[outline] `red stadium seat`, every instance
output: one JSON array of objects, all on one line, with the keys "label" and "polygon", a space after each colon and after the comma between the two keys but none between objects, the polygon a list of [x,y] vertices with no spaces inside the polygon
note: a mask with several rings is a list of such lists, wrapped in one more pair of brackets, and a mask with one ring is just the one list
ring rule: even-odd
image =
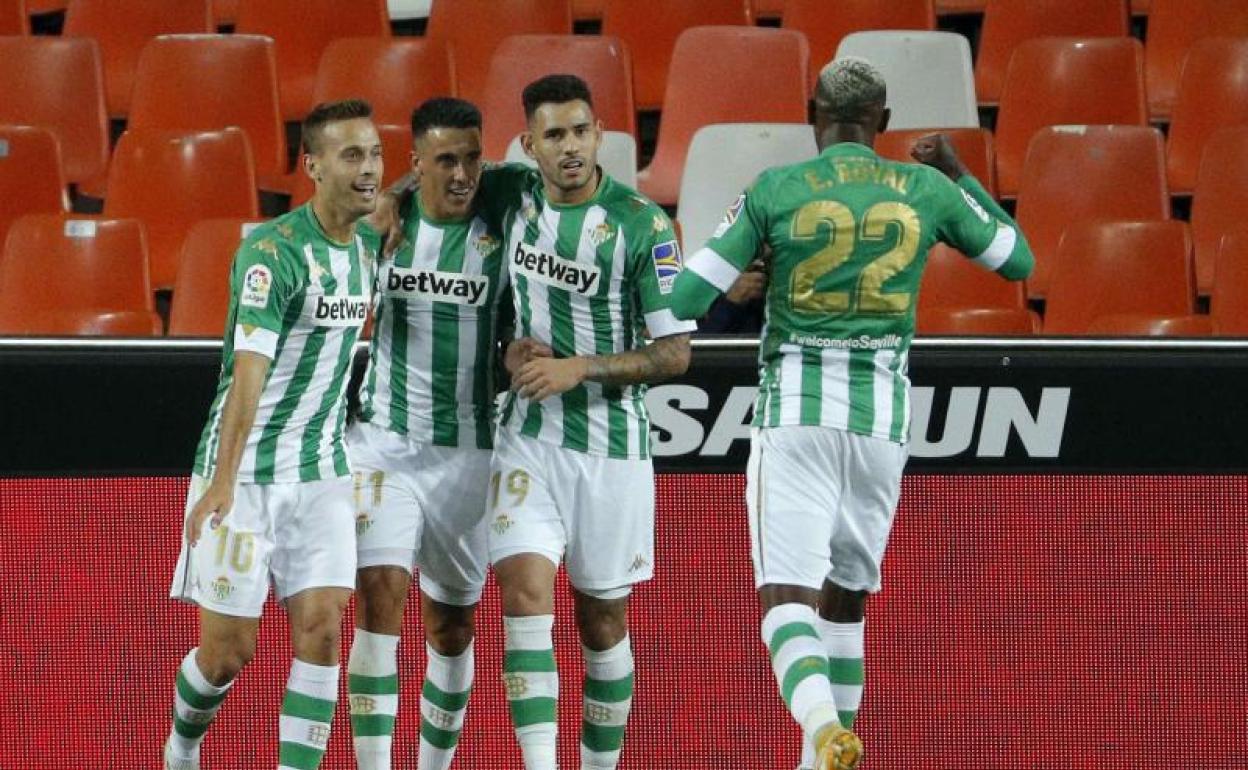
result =
[{"label": "red stadium seat", "polygon": [[632,69],[628,50],[615,38],[599,36],[570,36],[516,35],[504,41],[495,52],[484,96],[479,106],[486,117],[484,124],[484,150],[486,159],[503,159],[510,141],[527,127],[521,102],[522,89],[529,83],[550,73],[568,73],[582,77],[590,87],[595,113],[606,130],[620,131],[636,135],[635,110],[632,87]]},{"label": "red stadium seat", "polygon": [[236,28],[237,33],[269,36],[275,43],[279,95],[283,118],[288,121],[302,120],[314,105],[313,95],[321,54],[332,40],[348,37],[389,37],[390,31],[385,0],[353,0],[349,4],[339,0],[240,0]]},{"label": "red stadium seat", "polygon": [[[394,126],[376,125],[381,140],[384,166],[383,175],[383,186],[389,186],[411,170],[411,155],[413,143],[411,130],[408,125]],[[292,175],[293,180],[291,198],[291,207],[301,205],[311,199],[314,192],[314,185],[303,168],[297,168]]]},{"label": "red stadium seat", "polygon": [[936,0],[935,7],[938,14],[961,14],[982,13],[987,5],[987,0]]},{"label": "red stadium seat", "polygon": [[1248,211],[1248,186],[1243,181],[1248,178],[1248,125],[1220,129],[1210,137],[1203,152],[1191,209],[1191,221],[1195,246],[1195,259],[1198,291],[1203,295],[1209,295],[1214,281],[1214,264],[1224,235],[1243,222]]},{"label": "red stadium seat", "polygon": [[120,118],[128,114],[135,73],[143,47],[157,35],[184,33],[210,33],[215,32],[209,0],[71,0],[66,14],[63,34],[68,37],[94,38],[99,45],[104,72],[106,105],[111,116]]},{"label": "red stadium seat", "polygon": [[1248,124],[1248,38],[1207,38],[1194,44],[1185,64],[1171,121],[1167,147],[1168,179],[1172,192],[1179,194],[1191,193],[1195,188],[1202,152],[1210,136],[1223,127]]},{"label": "red stadium seat", "polygon": [[924,311],[920,309],[916,322],[916,334],[930,336],[943,335],[956,336],[1024,336],[1038,334],[1041,328],[1040,317],[1033,311],[1020,308],[960,308],[939,307]]},{"label": "red stadium seat", "polygon": [[1032,297],[1044,296],[1048,287],[1049,262],[1053,259],[1066,226],[1074,221],[1086,222],[1114,220],[1164,220],[1170,217],[1170,204],[1165,181],[1162,138],[1155,128],[1132,126],[1087,126],[1083,127],[1053,127],[1041,130],[1033,139],[1026,160],[1017,206],[1017,219],[1035,253],[1036,268],[1027,285]]},{"label": "red stadium seat", "polygon": [[67,8],[68,0],[26,0],[26,8],[28,13],[37,15],[63,11]]},{"label": "red stadium seat", "polygon": [[605,6],[605,0],[573,0],[572,6],[573,16],[575,20],[601,20]]},{"label": "red stadium seat", "polygon": [[154,310],[143,225],[134,219],[114,220],[76,215],[36,214],[20,218],[10,227],[0,262],[0,333],[11,334],[50,333],[39,316],[70,311],[150,311]]},{"label": "red stadium seat", "polygon": [[398,38],[343,38],[331,42],[325,49],[320,61],[313,101],[319,103],[350,98],[364,98],[372,105],[374,123],[409,126],[412,112],[419,104],[432,97],[453,95],[455,91],[450,53],[444,43],[426,39]]},{"label": "red stadium seat", "polygon": [[1248,35],[1248,0],[1153,0],[1150,7],[1146,43],[1146,74],[1150,111],[1154,119],[1168,118],[1173,108],[1185,59],[1194,43],[1204,38],[1218,36],[1233,36],[1240,37]]},{"label": "red stadium seat", "polygon": [[65,184],[57,142],[52,133],[45,129],[22,126],[0,126],[0,246],[4,243],[5,236],[12,222],[23,215],[37,213],[59,213],[66,211]]},{"label": "red stadium seat", "polygon": [[236,23],[238,14],[239,0],[213,0],[213,12],[216,23],[222,25],[233,25]]},{"label": "red stadium seat", "polygon": [[1043,37],[1125,37],[1128,33],[1127,0],[987,0],[976,66],[976,86],[980,103],[996,103],[1001,97],[1011,55],[1026,40]]},{"label": "red stadium seat", "polygon": [[725,26],[751,24],[749,11],[743,0],[606,0],[602,30],[603,34],[620,38],[629,50],[633,62],[635,100],[640,110],[653,110],[664,106],[668,78],[677,41],[684,31],[693,27],[710,25]]},{"label": "red stadium seat", "polygon": [[26,35],[30,33],[29,22],[24,0],[0,0],[0,36]]},{"label": "red stadium seat", "polygon": [[786,0],[781,27],[802,32],[807,38],[813,65],[810,69],[812,89],[821,67],[834,58],[842,37],[855,32],[878,30],[935,30],[936,18],[932,0],[840,0],[831,3],[826,0]]},{"label": "red stadium seat", "polygon": [[661,205],[675,205],[688,146],[697,128],[714,123],[805,123],[806,119],[808,52],[804,36],[794,31],[747,27],[695,27],[681,34],[675,48],[655,154],[650,166],[638,174],[640,190]]},{"label": "red stadium seat", "polygon": [[747,0],[747,4],[754,19],[781,19],[786,5],[786,0]]},{"label": "red stadium seat", "polygon": [[197,223],[187,234],[181,253],[171,306],[169,336],[222,337],[228,313],[230,273],[234,256],[240,243],[254,223],[244,219],[212,219]]},{"label": "red stadium seat", "polygon": [[278,104],[276,68],[272,41],[262,37],[246,35],[159,36],[145,47],[136,76],[128,128],[186,131],[212,131],[235,125],[245,131],[253,154],[257,174],[266,180],[267,189],[283,189],[278,181],[285,176],[288,161],[285,133]]},{"label": "red stadium seat", "polygon": [[1022,309],[1026,307],[1025,292],[1022,282],[1012,282],[974,263],[964,254],[942,243],[938,243],[929,252],[923,274],[919,297],[918,313],[922,315],[926,309],[944,308],[979,308]]},{"label": "red stadium seat", "polygon": [[905,162],[915,162],[910,152],[917,140],[933,133],[942,133],[948,137],[957,153],[972,175],[995,197],[997,188],[995,169],[995,148],[992,133],[984,128],[963,128],[949,129],[934,128],[924,129],[890,131],[877,135],[874,150],[882,157]]},{"label": "red stadium seat", "polygon": [[1174,220],[1142,222],[1075,222],[1066,229],[1051,268],[1052,279],[1046,304],[1044,331],[1051,334],[1087,334],[1096,318],[1126,314],[1150,314],[1160,316],[1190,315],[1194,312],[1195,289],[1191,257],[1191,237],[1186,223]]},{"label": "red stadium seat", "polygon": [[449,43],[454,60],[458,95],[476,104],[484,96],[490,63],[494,52],[507,37],[519,34],[570,34],[572,30],[571,0],[455,0],[451,2],[441,0],[432,4],[427,32],[429,38]]},{"label": "red stadium seat", "polygon": [[1184,337],[1205,337],[1211,334],[1211,317],[1203,315],[1164,316],[1145,314],[1120,314],[1097,317],[1090,322],[1087,329],[1088,335],[1103,336]]},{"label": "red stadium seat", "polygon": [[1215,333],[1221,336],[1248,337],[1248,230],[1240,227],[1224,236],[1216,259],[1215,274],[1210,301],[1210,311],[1213,321]]},{"label": "red stadium seat", "polygon": [[258,208],[253,165],[245,134],[238,128],[229,128],[222,131],[193,134],[153,131],[129,130],[123,134],[117,145],[109,178],[109,193],[104,206],[104,216],[135,218],[145,222],[148,236],[152,282],[156,288],[172,287],[177,270],[177,260],[185,235],[194,223],[205,219],[227,217],[258,218]]},{"label": "red stadium seat", "polygon": [[1143,72],[1143,50],[1139,42],[1129,38],[1097,39],[1046,38],[1021,44],[1011,60],[1002,93],[996,132],[996,155],[998,182],[1003,196],[1017,195],[1029,142],[1039,129],[1054,125],[1111,124],[1146,125],[1147,117]]},{"label": "red stadium seat", "polygon": [[0,335],[18,335],[62,337],[161,337],[163,324],[159,315],[153,311],[120,311],[84,309],[80,310],[41,310],[25,312],[11,316],[0,310]]},{"label": "red stadium seat", "polygon": [[0,37],[0,124],[39,126],[50,130],[58,139],[66,179],[71,183],[80,183],[104,172],[109,158],[107,114],[105,108],[102,68],[98,48],[93,40],[27,36],[23,37]]}]

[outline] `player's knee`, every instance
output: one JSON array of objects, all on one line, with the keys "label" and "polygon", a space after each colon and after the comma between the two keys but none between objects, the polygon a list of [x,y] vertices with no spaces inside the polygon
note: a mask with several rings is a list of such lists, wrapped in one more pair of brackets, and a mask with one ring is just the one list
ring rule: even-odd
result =
[{"label": "player's knee", "polygon": [[255,639],[238,636],[223,643],[209,646],[202,646],[196,661],[205,679],[217,686],[221,686],[233,680],[254,657],[256,650]]},{"label": "player's knee", "polygon": [[403,614],[411,579],[406,572],[397,568],[360,570],[357,579],[356,608],[358,626],[371,632],[397,635],[401,628]]},{"label": "player's knee", "polygon": [[627,633],[627,598],[604,600],[587,596],[578,592],[575,596],[576,619],[582,643],[591,650],[602,651],[610,649],[623,640]]},{"label": "player's knee", "polygon": [[821,614],[824,619],[837,623],[854,623],[862,621],[865,617],[866,602],[869,595],[867,591],[846,589],[828,580],[824,583],[821,600]]},{"label": "player's knee", "polygon": [[451,612],[447,613],[424,613],[424,622],[427,641],[438,654],[450,657],[458,656],[468,649],[475,636],[475,626],[472,615],[468,612]]}]

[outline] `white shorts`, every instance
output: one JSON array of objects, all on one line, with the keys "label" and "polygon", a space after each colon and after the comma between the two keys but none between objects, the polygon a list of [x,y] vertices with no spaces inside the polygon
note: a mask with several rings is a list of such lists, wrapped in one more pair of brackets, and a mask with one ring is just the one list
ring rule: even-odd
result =
[{"label": "white shorts", "polygon": [[756,585],[795,585],[819,589],[826,579],[847,590],[877,592],[880,587],[880,569],[900,492],[901,476],[909,453],[905,445],[831,428],[808,426],[785,426],[752,430],[751,452],[747,469],[747,502]]},{"label": "white shorts", "polygon": [[495,564],[510,556],[525,553],[541,554],[557,565],[564,559],[569,580],[576,589],[601,595],[616,592],[653,577],[654,547],[654,475],[651,460],[606,458],[568,449],[543,441],[522,436],[505,428],[498,430],[492,468],[488,530],[490,561]]},{"label": "white shorts", "polygon": [[[206,525],[197,545],[192,549],[184,538],[169,595],[221,614],[245,617],[260,617],[271,579],[278,600],[284,600],[308,588],[334,587],[355,588],[355,546],[351,480],[346,477],[319,481],[264,484],[238,483],[232,509],[215,530]],[[192,476],[183,520],[206,490],[209,482],[200,476]]]},{"label": "white shorts", "polygon": [[356,423],[347,432],[348,451],[355,473],[355,499],[358,567],[395,566],[410,571],[417,567],[421,590],[436,601],[461,607],[478,603],[486,579],[487,555],[484,517],[489,480],[491,451],[474,447],[445,447],[412,441],[408,437],[368,423]]}]

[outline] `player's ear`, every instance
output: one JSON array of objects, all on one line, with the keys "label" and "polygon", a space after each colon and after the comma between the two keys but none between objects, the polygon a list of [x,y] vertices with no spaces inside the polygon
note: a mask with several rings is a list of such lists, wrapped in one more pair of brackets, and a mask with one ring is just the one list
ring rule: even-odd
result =
[{"label": "player's ear", "polygon": [[888,108],[883,108],[881,115],[877,133],[882,133],[886,131],[891,117],[891,110]]},{"label": "player's ear", "polygon": [[420,157],[416,149],[414,147],[410,153],[410,167],[412,172],[419,173],[419,165]]},{"label": "player's ear", "polygon": [[532,159],[536,160],[535,152],[533,146],[533,136],[531,132],[526,130],[520,136],[521,146],[526,156]]},{"label": "player's ear", "polygon": [[320,181],[321,173],[319,167],[319,162],[318,158],[310,153],[304,153],[302,157],[302,163],[304,172],[315,182]]}]

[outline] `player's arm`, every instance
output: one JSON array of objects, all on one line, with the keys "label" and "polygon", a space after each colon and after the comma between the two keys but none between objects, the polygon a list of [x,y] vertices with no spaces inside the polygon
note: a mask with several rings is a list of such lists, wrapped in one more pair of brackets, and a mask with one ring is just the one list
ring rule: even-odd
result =
[{"label": "player's arm", "polygon": [[761,209],[759,189],[764,182],[760,179],[729,208],[714,237],[687,260],[672,292],[672,311],[678,319],[698,319],[706,314],[720,294],[742,294],[761,287],[765,282],[761,264],[754,268],[756,257],[761,251],[765,241],[765,217]]},{"label": "player's arm", "polygon": [[1034,266],[1034,256],[1024,235],[1016,223],[969,172],[944,135],[935,134],[920,138],[911,154],[918,161],[940,171],[956,184],[962,200],[951,199],[948,207],[950,214],[948,223],[942,230],[945,239],[981,266],[996,272],[1008,280],[1016,281],[1028,278]]}]

